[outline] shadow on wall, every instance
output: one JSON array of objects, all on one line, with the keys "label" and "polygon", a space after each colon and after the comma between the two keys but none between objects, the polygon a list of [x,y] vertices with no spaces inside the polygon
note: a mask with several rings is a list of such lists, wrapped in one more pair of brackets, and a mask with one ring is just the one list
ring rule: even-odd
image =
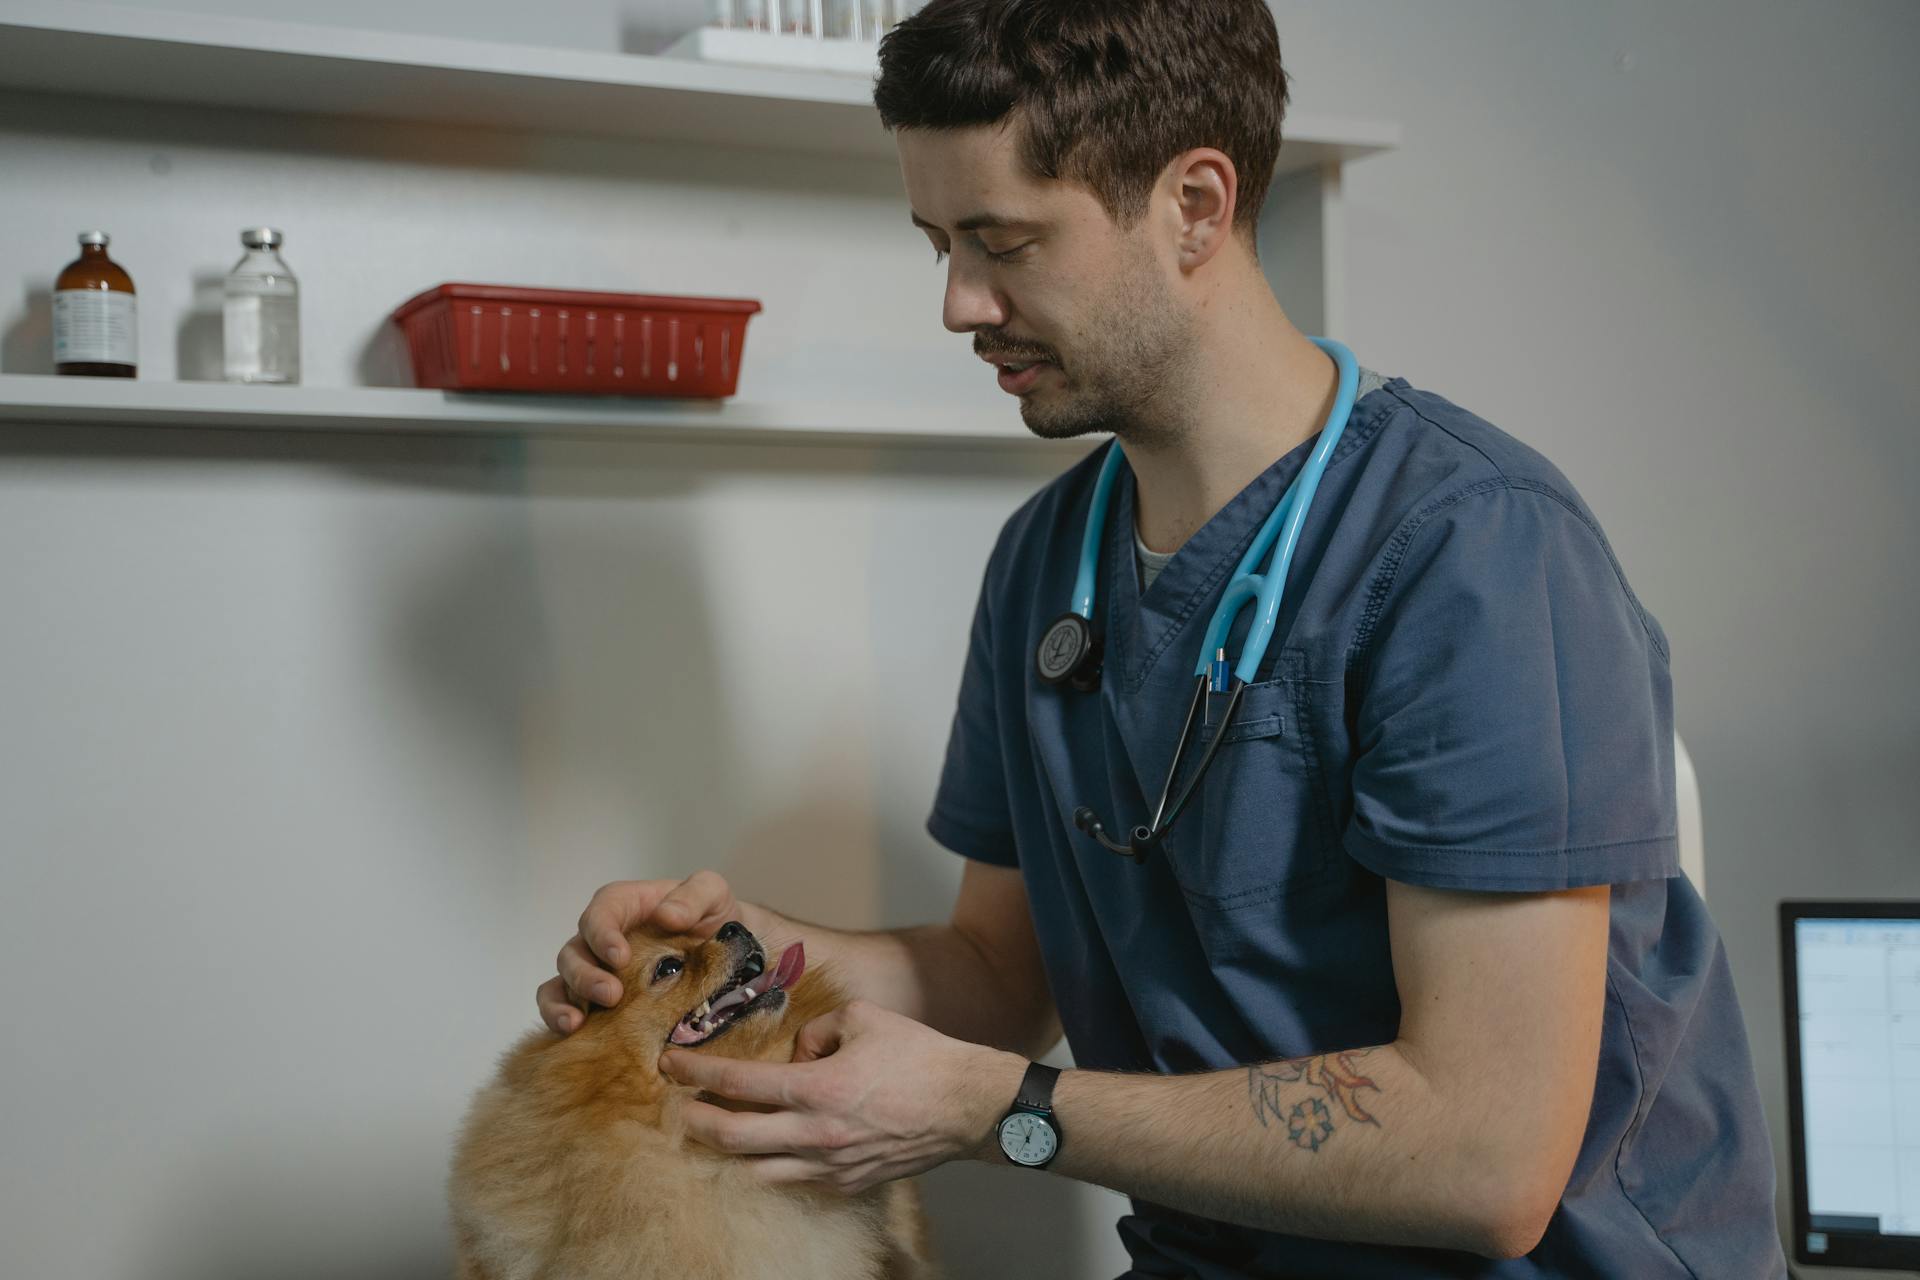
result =
[{"label": "shadow on wall", "polygon": [[[921,1179],[934,1240],[935,1254],[946,1280],[1024,1280],[1028,1277],[1065,1277],[1087,1275],[1087,1239],[1112,1234],[1111,1222],[1088,1223],[1090,1198],[1081,1184],[1044,1174],[970,1163],[942,1166]],[[1127,1210],[1125,1202],[1114,1198],[1115,1216]]]},{"label": "shadow on wall", "polygon": [[26,291],[24,308],[0,337],[0,374],[51,374],[55,372],[52,348],[52,291],[49,287],[30,288]]},{"label": "shadow on wall", "polygon": [[368,331],[362,341],[356,364],[360,385],[376,387],[394,387],[409,388],[415,386],[411,357],[401,327],[384,317]]},{"label": "shadow on wall", "polygon": [[876,840],[872,815],[874,796],[849,788],[843,760],[848,743],[823,736],[808,757],[812,781],[802,784],[807,800],[791,805],[744,830],[715,864],[744,899],[765,904],[796,919],[855,929],[879,927],[891,922],[877,911],[879,881],[883,879],[888,847]]},{"label": "shadow on wall", "polygon": [[[617,454],[593,454],[608,464],[548,487],[546,469],[529,467],[530,442],[518,438],[487,443],[487,477],[459,464],[441,469],[354,467],[358,480],[418,491],[423,486],[499,501],[487,541],[463,544],[443,562],[393,582],[414,582],[381,615],[394,619],[390,651],[401,666],[393,681],[415,695],[414,712],[437,722],[434,738],[469,759],[464,767],[518,793],[525,830],[500,848],[517,850],[518,865],[496,869],[519,886],[518,910],[570,927],[591,891],[606,881],[646,874],[666,851],[706,848],[713,786],[739,752],[726,718],[714,713],[722,698],[708,581],[701,571],[696,528],[678,501],[698,479],[674,468],[616,464]],[[539,504],[526,501],[534,471],[541,475]]]},{"label": "shadow on wall", "polygon": [[203,265],[194,269],[191,275],[191,305],[182,314],[176,329],[176,378],[180,381],[223,381],[225,376],[224,324],[225,268]]}]

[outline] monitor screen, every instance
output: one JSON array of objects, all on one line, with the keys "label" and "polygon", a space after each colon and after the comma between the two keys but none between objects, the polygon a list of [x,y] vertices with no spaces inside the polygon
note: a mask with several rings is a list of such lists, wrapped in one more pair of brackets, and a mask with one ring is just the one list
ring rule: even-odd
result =
[{"label": "monitor screen", "polygon": [[1780,909],[1796,1259],[1843,1266],[1920,1269],[1920,902],[1784,902]]}]

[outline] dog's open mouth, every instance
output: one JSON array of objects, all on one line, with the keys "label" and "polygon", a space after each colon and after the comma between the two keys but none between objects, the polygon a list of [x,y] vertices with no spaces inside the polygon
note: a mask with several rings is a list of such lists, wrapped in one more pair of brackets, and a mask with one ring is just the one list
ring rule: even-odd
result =
[{"label": "dog's open mouth", "polygon": [[757,947],[728,979],[726,985],[711,995],[676,1024],[669,1036],[669,1043],[690,1048],[710,1041],[749,1013],[783,1004],[788,990],[799,980],[805,965],[803,943],[795,942],[784,951],[770,974],[765,974],[764,952]]}]

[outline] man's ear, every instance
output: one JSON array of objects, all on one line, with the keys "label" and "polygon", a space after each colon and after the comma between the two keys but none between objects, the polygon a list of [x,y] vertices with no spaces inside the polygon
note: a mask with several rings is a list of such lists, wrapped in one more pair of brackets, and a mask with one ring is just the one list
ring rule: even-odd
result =
[{"label": "man's ear", "polygon": [[1214,148],[1202,147],[1187,151],[1170,163],[1162,186],[1169,200],[1164,205],[1177,219],[1177,263],[1183,271],[1198,269],[1212,259],[1232,236],[1237,202],[1238,172],[1228,155]]}]

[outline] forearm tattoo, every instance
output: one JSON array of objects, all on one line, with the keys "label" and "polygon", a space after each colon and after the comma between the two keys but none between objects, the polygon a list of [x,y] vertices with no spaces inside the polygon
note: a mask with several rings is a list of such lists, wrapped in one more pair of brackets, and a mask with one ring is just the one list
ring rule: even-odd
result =
[{"label": "forearm tattoo", "polygon": [[[1361,1090],[1381,1091],[1372,1080],[1360,1074],[1356,1063],[1372,1052],[1370,1048],[1265,1064],[1255,1064],[1248,1068],[1249,1099],[1254,1112],[1263,1127],[1279,1126],[1293,1144],[1314,1153],[1332,1136],[1337,1127],[1350,1121],[1378,1126],[1378,1121],[1364,1108],[1359,1097]],[[1286,1087],[1300,1084],[1320,1092],[1301,1095],[1301,1090]]]}]

